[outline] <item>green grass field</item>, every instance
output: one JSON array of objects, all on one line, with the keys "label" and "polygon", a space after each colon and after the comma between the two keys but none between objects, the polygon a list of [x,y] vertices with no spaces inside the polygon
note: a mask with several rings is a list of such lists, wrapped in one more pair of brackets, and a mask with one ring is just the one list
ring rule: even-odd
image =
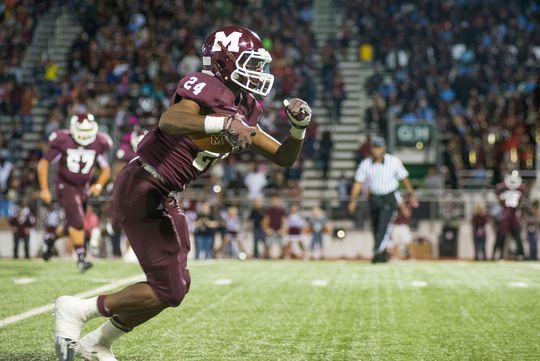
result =
[{"label": "green grass field", "polygon": [[[376,265],[360,262],[218,261],[208,263],[191,262],[192,286],[189,294],[179,308],[166,310],[156,318],[118,341],[113,349],[118,359],[127,361],[176,360],[540,360],[540,263],[411,262]],[[0,320],[49,303],[61,294],[74,294],[140,273],[138,266],[114,261],[98,262],[94,269],[83,275],[76,274],[73,262],[29,262],[0,261]],[[48,312],[0,328],[0,360],[20,361],[55,360],[53,348],[53,316]],[[21,278],[34,279],[33,283],[15,284]],[[93,320],[85,331],[98,325],[102,320]]]}]

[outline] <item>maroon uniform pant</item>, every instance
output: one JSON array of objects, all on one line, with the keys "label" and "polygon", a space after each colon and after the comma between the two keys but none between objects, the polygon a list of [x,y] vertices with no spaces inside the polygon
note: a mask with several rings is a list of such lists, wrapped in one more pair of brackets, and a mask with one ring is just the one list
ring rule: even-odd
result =
[{"label": "maroon uniform pant", "polygon": [[[85,213],[87,205],[88,193],[88,186],[75,186],[65,182],[57,181],[57,192],[58,200],[65,212],[67,226],[80,230],[82,230]],[[67,235],[67,228],[66,233]]]},{"label": "maroon uniform pant", "polygon": [[113,205],[116,218],[124,230],[133,249],[147,277],[148,282],[160,299],[169,305],[175,307],[179,305],[188,291],[190,284],[190,276],[187,267],[187,257],[190,250],[190,240],[186,220],[175,199],[169,196],[170,191],[158,180],[141,167],[139,161],[134,161],[123,169],[116,179],[113,192]]}]

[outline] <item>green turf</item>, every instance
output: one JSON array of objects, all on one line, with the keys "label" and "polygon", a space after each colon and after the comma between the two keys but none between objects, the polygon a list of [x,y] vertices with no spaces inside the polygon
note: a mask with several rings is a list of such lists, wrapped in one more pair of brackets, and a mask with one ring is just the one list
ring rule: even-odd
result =
[{"label": "green turf", "polygon": [[[540,351],[540,263],[491,263],[425,262],[376,265],[359,262],[291,262],[220,261],[212,263],[191,263],[192,289],[180,308],[166,311],[117,342],[114,349],[118,359],[128,361],[175,360],[539,360]],[[10,262],[0,261],[0,319],[49,302],[61,293],[75,293],[102,285],[110,279],[117,279],[139,273],[138,266],[116,262],[104,262],[84,276],[76,274],[71,263]],[[53,321],[51,314],[43,314],[0,329],[0,360],[54,360],[52,341]],[[14,285],[13,280],[21,277],[35,277],[41,281],[26,285]],[[313,280],[325,280],[328,284],[324,288],[312,285]],[[227,285],[214,285],[219,278],[233,281]],[[103,320],[95,320],[90,323],[85,331],[97,326]],[[427,282],[425,287],[413,287],[413,281]],[[526,284],[527,288],[511,287],[515,282]]]}]

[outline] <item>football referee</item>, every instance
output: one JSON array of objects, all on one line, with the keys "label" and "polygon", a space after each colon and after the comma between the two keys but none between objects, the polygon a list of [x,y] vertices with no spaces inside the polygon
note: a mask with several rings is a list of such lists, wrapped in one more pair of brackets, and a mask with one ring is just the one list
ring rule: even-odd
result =
[{"label": "football referee", "polygon": [[400,181],[402,181],[407,191],[407,196],[413,207],[417,207],[418,203],[413,193],[413,189],[408,178],[409,174],[399,159],[393,155],[389,154],[385,152],[385,142],[383,138],[377,137],[372,138],[372,156],[363,160],[359,165],[355,177],[355,181],[351,190],[349,207],[349,212],[352,213],[357,209],[357,197],[361,192],[364,184],[368,187],[370,212],[372,223],[374,238],[374,255],[372,261],[373,263],[382,262],[386,262],[387,258],[385,249],[389,241],[391,224],[397,215],[398,211],[397,191]]}]

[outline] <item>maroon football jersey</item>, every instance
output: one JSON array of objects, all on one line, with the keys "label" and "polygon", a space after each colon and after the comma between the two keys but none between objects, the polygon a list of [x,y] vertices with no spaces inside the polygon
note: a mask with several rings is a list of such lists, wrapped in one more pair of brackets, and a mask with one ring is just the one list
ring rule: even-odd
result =
[{"label": "maroon football jersey", "polygon": [[496,185],[496,193],[499,197],[501,204],[505,210],[511,210],[515,211],[520,204],[522,198],[526,192],[527,188],[525,184],[521,184],[517,189],[509,189],[504,182],[502,182]]},{"label": "maroon football jersey", "polygon": [[[138,146],[137,153],[143,161],[154,167],[172,189],[180,190],[203,173],[216,161],[227,156],[228,154],[220,154],[199,149],[189,136],[175,135],[162,132],[159,128],[155,128],[145,135]],[[209,73],[196,72],[186,75],[179,83],[175,92],[171,98],[171,103],[177,103],[185,98],[196,102],[201,107],[203,114],[219,113],[224,114],[240,114],[245,116],[247,124],[255,126],[262,111],[252,94],[240,93],[238,99],[228,87]]]},{"label": "maroon football jersey", "polygon": [[79,145],[71,136],[68,130],[62,129],[52,133],[49,138],[49,148],[44,156],[51,164],[58,163],[56,175],[57,182],[65,182],[75,186],[82,186],[87,185],[91,180],[96,161],[103,167],[108,165],[105,154],[109,151],[112,146],[112,141],[110,137],[103,133],[99,132],[94,142],[86,146]]}]

